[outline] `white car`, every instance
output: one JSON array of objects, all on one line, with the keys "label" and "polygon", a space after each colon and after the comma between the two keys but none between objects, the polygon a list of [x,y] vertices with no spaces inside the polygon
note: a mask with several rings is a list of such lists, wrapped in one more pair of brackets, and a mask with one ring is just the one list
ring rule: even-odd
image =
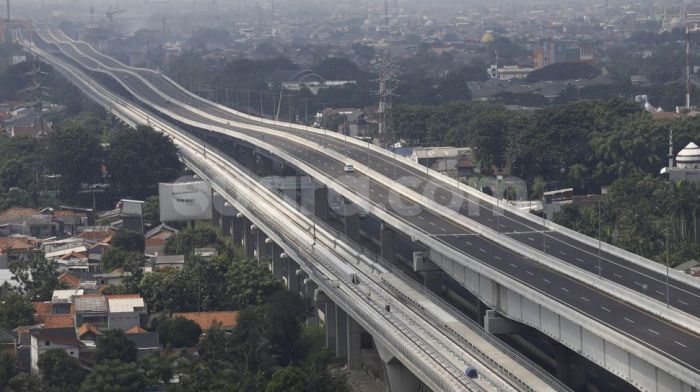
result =
[{"label": "white car", "polygon": [[346,164],[344,167],[344,172],[354,172],[355,170],[354,166],[351,164]]}]

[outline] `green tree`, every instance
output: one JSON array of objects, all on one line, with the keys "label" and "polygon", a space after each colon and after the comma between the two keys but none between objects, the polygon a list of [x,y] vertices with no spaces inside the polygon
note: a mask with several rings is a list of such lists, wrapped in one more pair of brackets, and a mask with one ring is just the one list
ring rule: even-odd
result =
[{"label": "green tree", "polygon": [[43,352],[40,356],[38,362],[38,366],[41,372],[41,377],[44,390],[54,392],[71,392],[77,390],[85,378],[87,373],[80,365],[77,359],[69,355],[62,349],[53,349]]},{"label": "green tree", "polygon": [[144,392],[149,386],[148,381],[143,373],[135,363],[127,363],[117,360],[108,360],[99,363],[81,385],[80,392]]},{"label": "green tree", "polygon": [[139,285],[142,295],[150,310],[155,311],[182,312],[189,312],[197,310],[196,284],[190,271],[186,269],[167,269],[146,273]]},{"label": "green tree", "polygon": [[202,330],[198,324],[188,319],[181,317],[165,318],[158,319],[155,325],[155,330],[159,335],[161,344],[168,347],[178,348],[195,346],[199,340]]},{"label": "green tree", "polygon": [[155,195],[156,196],[149,196],[145,201],[143,209],[144,223],[149,227],[153,227],[160,224],[159,205],[159,196]]},{"label": "green tree", "polygon": [[275,278],[263,264],[250,260],[238,260],[233,262],[227,274],[227,280],[229,289],[227,297],[233,309],[241,309],[247,306],[260,304],[264,302],[266,298],[282,289],[281,283]]},{"label": "green tree", "polygon": [[33,325],[34,321],[34,310],[30,301],[25,297],[16,293],[8,293],[0,297],[0,327],[8,329],[13,329],[19,326]]},{"label": "green tree", "polygon": [[7,392],[40,392],[39,381],[36,377],[21,373],[16,354],[10,351],[4,350],[0,352],[0,391]]},{"label": "green tree", "polygon": [[137,359],[137,348],[135,344],[127,338],[124,332],[118,329],[104,331],[104,335],[97,340],[95,355],[96,361],[99,363],[112,360],[116,360],[127,363],[130,362],[135,362]]},{"label": "green tree", "polygon": [[118,232],[114,235],[112,239],[112,243],[113,247],[121,249],[126,251],[139,252],[143,252],[145,248],[145,240],[143,235],[137,233],[129,230],[123,230]]},{"label": "green tree", "polygon": [[138,366],[143,372],[151,385],[165,385],[169,384],[175,375],[181,360],[180,356],[176,353],[170,354],[166,354],[160,351],[157,351],[149,355],[145,356],[138,361]]},{"label": "green tree", "polygon": [[284,363],[290,363],[299,358],[297,354],[304,351],[298,345],[301,337],[303,328],[302,323],[306,317],[305,306],[299,296],[288,291],[278,291],[269,298],[264,306],[265,318],[265,337],[270,343],[274,351],[284,358]]},{"label": "green tree", "polygon": [[168,136],[155,131],[151,127],[141,126],[134,128],[123,128],[113,133],[106,154],[106,162],[112,186],[124,193],[131,194],[137,197],[142,197],[154,191],[158,182],[172,181],[176,178],[182,167],[177,155],[177,149]]},{"label": "green tree", "polygon": [[57,264],[52,261],[46,259],[43,252],[35,251],[30,254],[22,257],[17,260],[10,262],[9,269],[13,275],[12,279],[19,283],[19,290],[34,301],[46,301],[51,299],[53,291],[59,288]]},{"label": "green tree", "polygon": [[181,254],[188,255],[192,253],[194,249],[211,245],[215,245],[219,243],[216,232],[210,227],[198,227],[193,229],[189,228],[179,231],[175,236],[171,236],[166,242],[165,251],[168,254]]},{"label": "green tree", "polygon": [[50,134],[47,140],[47,151],[45,157],[47,168],[52,172],[61,176],[61,187],[64,197],[72,195],[80,189],[81,183],[92,183],[98,177],[102,154],[100,140],[96,129],[87,129],[71,123],[60,127]]},{"label": "green tree", "polygon": [[111,271],[117,268],[123,268],[126,272],[126,266],[131,267],[129,272],[135,273],[140,271],[139,266],[142,267],[145,262],[145,255],[140,251],[128,251],[118,247],[112,247],[105,251],[101,259],[103,270],[107,271]]}]

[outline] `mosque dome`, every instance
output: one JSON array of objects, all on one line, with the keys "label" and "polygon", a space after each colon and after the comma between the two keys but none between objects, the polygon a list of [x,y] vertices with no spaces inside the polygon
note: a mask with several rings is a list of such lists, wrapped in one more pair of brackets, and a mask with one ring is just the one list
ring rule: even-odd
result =
[{"label": "mosque dome", "polygon": [[495,39],[493,35],[489,32],[488,32],[484,34],[481,39],[481,42],[485,44],[490,43],[495,41]]},{"label": "mosque dome", "polygon": [[687,146],[678,153],[676,157],[676,164],[678,168],[691,169],[700,169],[700,148],[694,142],[690,142]]}]

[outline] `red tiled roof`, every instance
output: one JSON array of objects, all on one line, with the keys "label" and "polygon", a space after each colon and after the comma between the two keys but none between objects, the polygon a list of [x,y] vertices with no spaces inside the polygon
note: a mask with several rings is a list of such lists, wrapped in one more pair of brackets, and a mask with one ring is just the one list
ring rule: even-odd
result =
[{"label": "red tiled roof", "polygon": [[113,299],[132,298],[141,298],[141,295],[139,294],[110,294],[105,296],[109,299]]},{"label": "red tiled roof", "polygon": [[81,252],[76,252],[74,251],[70,253],[64,255],[59,258],[61,260],[67,260],[72,258],[83,259],[87,259],[87,255]]},{"label": "red tiled roof", "polygon": [[145,333],[149,332],[145,330],[139,326],[135,326],[124,333],[129,334],[137,334]]},{"label": "red tiled roof", "polygon": [[58,278],[58,282],[66,284],[67,288],[73,289],[77,288],[80,284],[81,282],[80,278],[79,278],[72,274],[67,272],[63,272]]},{"label": "red tiled roof", "polygon": [[36,317],[36,321],[43,325],[43,328],[61,328],[74,327],[73,317],[71,315],[57,314],[52,314],[50,315],[42,315]]},{"label": "red tiled roof", "polygon": [[68,210],[61,210],[57,211],[54,211],[53,214],[56,217],[70,217],[74,216],[83,217],[87,217],[87,214],[83,212],[74,211]]},{"label": "red tiled roof", "polygon": [[84,323],[78,330],[77,334],[78,338],[84,337],[83,336],[88,333],[91,333],[97,336],[101,336],[102,334],[93,324],[89,323]]},{"label": "red tiled roof", "polygon": [[79,234],[79,237],[89,241],[97,242],[101,242],[110,237],[114,234],[114,231],[110,229],[111,230],[101,230],[85,231]]},{"label": "red tiled roof", "polygon": [[34,309],[35,315],[47,315],[52,314],[52,303],[47,301],[48,302],[32,302],[32,305]]},{"label": "red tiled roof", "polygon": [[3,252],[11,250],[30,250],[34,247],[30,243],[28,239],[24,238],[12,237],[2,237],[0,240],[0,248]]},{"label": "red tiled roof", "polygon": [[0,221],[4,220],[15,219],[21,217],[36,215],[38,215],[41,213],[39,211],[29,208],[12,207],[0,213]]},{"label": "red tiled roof", "polygon": [[178,313],[174,313],[172,318],[182,317],[193,321],[199,325],[202,330],[209,330],[217,324],[221,324],[221,327],[225,329],[232,328],[236,326],[239,313],[238,311],[219,311],[217,312],[200,312]]}]

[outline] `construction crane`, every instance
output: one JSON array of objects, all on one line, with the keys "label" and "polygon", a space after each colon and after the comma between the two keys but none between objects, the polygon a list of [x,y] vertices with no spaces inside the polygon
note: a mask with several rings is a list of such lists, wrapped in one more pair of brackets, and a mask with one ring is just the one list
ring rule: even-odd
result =
[{"label": "construction crane", "polygon": [[122,9],[114,10],[110,7],[110,8],[105,14],[105,15],[112,24],[113,22],[114,16],[118,14],[126,12],[126,9]]}]

